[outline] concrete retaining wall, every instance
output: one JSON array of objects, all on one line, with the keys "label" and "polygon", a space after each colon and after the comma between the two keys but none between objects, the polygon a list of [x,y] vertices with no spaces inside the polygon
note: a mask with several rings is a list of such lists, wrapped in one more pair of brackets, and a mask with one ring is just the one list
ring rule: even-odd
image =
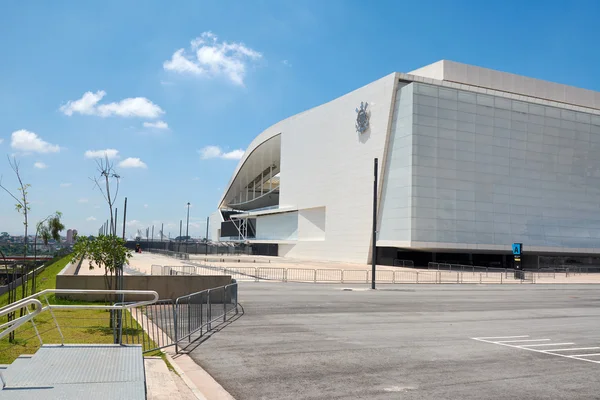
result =
[{"label": "concrete retaining wall", "polygon": [[76,273],[81,265],[83,258],[76,263],[70,262],[60,271],[58,275],[76,275]]},{"label": "concrete retaining wall", "polygon": [[[124,276],[124,290],[153,290],[158,293],[160,299],[171,299],[175,300],[178,297],[208,289],[227,285],[231,283],[231,276],[191,276]],[[104,290],[106,287],[104,276],[66,275],[58,275],[56,278],[56,289],[75,289]],[[59,295],[58,297],[74,300],[87,301],[102,301],[106,299],[105,295]],[[141,296],[127,295],[124,300],[129,301],[145,300],[148,296]],[[113,289],[116,287],[113,282]]]}]

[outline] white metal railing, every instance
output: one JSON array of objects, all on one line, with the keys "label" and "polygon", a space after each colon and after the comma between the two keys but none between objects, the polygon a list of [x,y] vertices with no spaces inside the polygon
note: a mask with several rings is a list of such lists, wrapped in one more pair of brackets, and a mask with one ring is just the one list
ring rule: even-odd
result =
[{"label": "white metal railing", "polygon": [[[158,293],[155,291],[141,290],[90,290],[68,289],[46,289],[1,308],[0,309],[0,317],[10,314],[22,309],[26,311],[23,315],[0,325],[0,339],[19,328],[27,322],[31,322],[41,346],[44,343],[41,336],[34,321],[35,317],[45,311],[49,311],[52,316],[53,321],[61,339],[61,345],[64,345],[64,335],[52,310],[55,309],[92,309],[115,310],[126,310],[137,307],[153,304],[158,301]],[[61,294],[65,295],[74,294],[107,295],[147,295],[153,297],[147,300],[109,305],[79,304],[50,304],[47,297],[51,294]],[[2,384],[2,388],[6,387],[6,382],[0,371],[0,380]],[[120,323],[119,338],[122,338],[122,326]],[[40,300],[42,296],[46,304],[45,307]],[[30,306],[36,307],[32,312]]]},{"label": "white metal railing", "polygon": [[[11,304],[0,309],[0,318],[23,308],[26,312],[26,314],[18,318],[9,321],[1,325],[0,326],[0,339],[17,329],[18,327],[31,320],[42,311],[42,303],[37,299],[24,299]],[[28,308],[32,305],[36,306],[32,313]]]},{"label": "white metal railing", "polygon": [[[152,265],[152,275],[228,275],[239,281],[268,281],[314,283],[369,283],[371,279],[371,270],[320,269],[264,267],[225,267],[188,263],[194,266],[168,266]],[[383,284],[482,284],[535,283],[538,277],[533,273],[527,272],[528,276],[526,280],[516,279],[513,274],[508,274],[503,271],[489,271],[485,272],[434,270],[411,270],[377,269],[376,274],[376,282]]]},{"label": "white metal railing", "polygon": [[[10,326],[0,333],[0,339],[12,331],[16,330],[22,325],[31,320],[37,315],[47,310],[51,313],[56,327],[61,337],[61,344],[64,344],[64,337],[57,321],[52,311],[54,309],[93,309],[116,310],[125,310],[141,306],[153,304],[158,300],[159,296],[156,291],[140,290],[90,290],[68,289],[46,289],[41,291],[0,309],[0,317],[20,309],[25,309],[28,314],[6,323],[0,326],[0,329],[6,326]],[[152,296],[152,299],[148,300],[110,305],[77,304],[50,304],[47,297],[50,294],[61,294],[65,295],[74,294],[105,295],[147,295]],[[29,312],[28,307],[33,304],[37,307],[34,312]],[[44,307],[39,299],[40,297],[44,297],[46,304]],[[38,333],[38,338],[42,344],[41,336]]]}]

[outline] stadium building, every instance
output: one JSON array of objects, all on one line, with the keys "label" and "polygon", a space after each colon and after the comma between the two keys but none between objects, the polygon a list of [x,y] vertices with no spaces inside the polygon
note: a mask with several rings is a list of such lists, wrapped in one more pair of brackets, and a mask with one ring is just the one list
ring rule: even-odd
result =
[{"label": "stadium building", "polygon": [[371,256],[374,157],[380,160],[376,244],[378,263],[392,264],[394,259],[409,259],[420,265],[432,261],[510,266],[511,243],[523,243],[525,267],[535,265],[542,259],[560,255],[590,259],[600,252],[600,93],[592,91],[444,60],[408,73],[394,73],[334,100],[284,120],[266,129],[252,141],[239,163],[210,221],[212,239],[249,242],[258,253],[309,259],[368,263]]}]

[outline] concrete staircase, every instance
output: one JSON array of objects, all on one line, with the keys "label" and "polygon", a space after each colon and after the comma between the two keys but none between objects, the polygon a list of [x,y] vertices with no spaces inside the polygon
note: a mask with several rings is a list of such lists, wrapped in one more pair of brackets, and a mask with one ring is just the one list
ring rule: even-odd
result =
[{"label": "concrete staircase", "polygon": [[12,400],[19,399],[56,399],[73,400],[77,399],[94,400],[116,399],[131,400],[146,400],[146,392],[144,361],[141,345],[122,346],[118,345],[44,345],[33,355],[22,355],[11,364],[0,367],[6,385],[0,392],[0,399]]}]

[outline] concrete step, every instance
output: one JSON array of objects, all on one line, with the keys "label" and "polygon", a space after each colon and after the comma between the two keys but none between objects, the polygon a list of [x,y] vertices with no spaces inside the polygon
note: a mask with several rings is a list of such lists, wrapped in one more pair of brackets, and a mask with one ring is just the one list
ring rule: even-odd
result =
[{"label": "concrete step", "polygon": [[83,398],[87,400],[111,398],[145,400],[145,383],[144,366],[141,346],[97,345],[43,345],[34,356],[17,358],[6,370],[2,371],[6,386],[0,393],[1,399],[44,398],[79,399]]}]

